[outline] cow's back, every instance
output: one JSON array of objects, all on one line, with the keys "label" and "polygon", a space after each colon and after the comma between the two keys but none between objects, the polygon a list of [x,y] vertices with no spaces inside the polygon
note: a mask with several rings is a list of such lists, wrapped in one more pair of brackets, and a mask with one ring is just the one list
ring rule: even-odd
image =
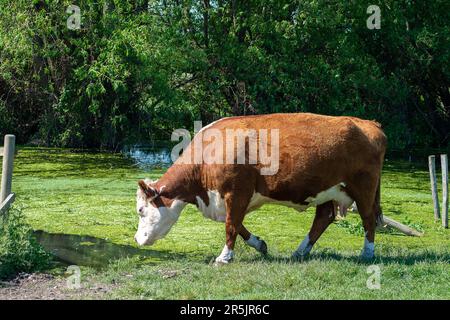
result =
[{"label": "cow's back", "polygon": [[379,162],[384,155],[386,144],[386,138],[378,122],[343,116],[337,117],[320,115],[308,113],[293,113],[291,114],[277,114],[231,117],[222,119],[207,127],[221,130],[225,136],[226,129],[252,129],[257,131],[263,129],[271,130],[275,129],[279,130],[279,142],[280,160],[287,161],[284,157],[289,158],[301,166],[305,166],[312,162],[319,163],[333,159],[359,162],[363,160]]}]

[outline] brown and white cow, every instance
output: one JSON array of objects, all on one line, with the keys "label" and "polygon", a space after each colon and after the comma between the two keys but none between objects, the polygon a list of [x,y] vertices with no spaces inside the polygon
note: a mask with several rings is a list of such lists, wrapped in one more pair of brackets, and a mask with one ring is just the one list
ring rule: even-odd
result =
[{"label": "brown and white cow", "polygon": [[[239,234],[248,244],[263,254],[267,252],[266,243],[249,232],[243,224],[245,215],[266,203],[276,203],[292,207],[300,211],[312,206],[316,206],[316,214],[309,233],[293,254],[293,258],[300,259],[309,253],[312,247],[335,217],[337,205],[344,211],[355,201],[365,229],[365,239],[361,257],[366,258],[374,257],[374,241],[377,219],[381,218],[380,195],[380,177],[386,146],[386,138],[378,123],[353,117],[339,117],[302,113],[233,117],[221,119],[202,129],[194,138],[186,150],[158,181],[140,180],[137,195],[137,210],[140,220],[135,239],[139,245],[150,245],[167,234],[179,217],[186,204],[194,204],[206,217],[225,223],[226,243],[221,254],[216,259],[216,263],[229,263],[232,259],[236,239]],[[225,134],[225,130],[279,130],[278,141],[270,141],[269,145],[278,142],[279,164],[276,174],[261,175],[262,164],[249,161],[238,164],[237,157],[244,152],[245,158],[249,160],[248,138],[244,147],[234,143],[238,152],[233,151],[234,163],[192,163],[192,154],[195,144],[205,147],[213,141],[201,138],[211,129]]]}]

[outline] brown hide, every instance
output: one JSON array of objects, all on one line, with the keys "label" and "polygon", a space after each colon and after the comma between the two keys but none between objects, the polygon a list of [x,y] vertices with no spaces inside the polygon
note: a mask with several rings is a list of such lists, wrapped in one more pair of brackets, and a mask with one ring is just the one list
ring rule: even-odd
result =
[{"label": "brown hide", "polygon": [[[225,129],[279,129],[279,171],[274,175],[260,175],[261,164],[179,164],[189,153],[185,152],[163,176],[154,187],[167,186],[161,194],[163,203],[170,205],[172,199],[180,199],[196,205],[196,196],[200,196],[207,205],[208,203],[207,190],[218,190],[223,198],[227,194],[234,194],[237,201],[248,202],[255,191],[276,200],[290,201],[304,205],[306,199],[341,182],[346,182],[346,192],[357,201],[362,197],[368,197],[372,204],[378,186],[386,147],[386,138],[378,123],[351,117],[337,117],[303,113],[294,114],[277,114],[223,118],[205,129],[220,129],[225,137]],[[201,139],[198,133],[194,139]],[[188,148],[193,149],[193,141]],[[207,146],[209,142],[204,142],[203,147]]]}]

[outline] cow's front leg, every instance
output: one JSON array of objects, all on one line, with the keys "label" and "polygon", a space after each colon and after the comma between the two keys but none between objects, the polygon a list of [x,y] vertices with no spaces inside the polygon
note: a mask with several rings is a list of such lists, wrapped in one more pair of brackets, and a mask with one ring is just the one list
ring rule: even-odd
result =
[{"label": "cow's front leg", "polygon": [[232,261],[234,256],[234,252],[233,252],[237,236],[241,231],[243,226],[242,223],[245,215],[245,211],[249,202],[242,201],[242,199],[237,199],[230,194],[225,196],[226,216],[225,226],[226,230],[226,243],[223,249],[221,254],[217,257],[215,261],[218,265],[222,264],[226,264]]},{"label": "cow's front leg", "polygon": [[254,248],[259,252],[264,255],[268,254],[267,253],[267,245],[264,240],[262,240],[258,237],[252,234],[246,229],[244,225],[242,225],[239,234],[248,245]]},{"label": "cow's front leg", "polygon": [[239,232],[239,226],[238,226],[229,219],[227,214],[226,225],[226,243],[220,255],[215,259],[215,263],[218,265],[223,264],[227,264],[232,261],[232,260],[234,256],[234,252],[233,252],[235,244],[236,239]]}]

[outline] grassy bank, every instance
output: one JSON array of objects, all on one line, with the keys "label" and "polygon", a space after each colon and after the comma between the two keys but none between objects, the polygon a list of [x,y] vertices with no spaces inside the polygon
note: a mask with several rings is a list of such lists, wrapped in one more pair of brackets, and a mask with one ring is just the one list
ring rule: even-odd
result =
[{"label": "grassy bank", "polygon": [[394,233],[377,234],[377,258],[373,263],[379,265],[381,272],[381,289],[369,290],[366,285],[368,264],[356,259],[363,242],[361,222],[357,215],[351,215],[343,222],[332,224],[317,244],[310,259],[301,263],[292,263],[287,259],[310,228],[314,212],[311,208],[303,215],[282,206],[268,205],[247,217],[246,224],[249,230],[263,238],[269,246],[269,257],[265,259],[238,240],[235,263],[218,269],[209,264],[220,252],[225,238],[223,225],[206,219],[191,205],[186,208],[168,236],[149,248],[136,248],[133,238],[137,225],[134,197],[138,179],[144,177],[158,178],[163,170],[144,172],[117,154],[74,153],[69,150],[54,149],[20,148],[16,159],[13,188],[32,228],[50,232],[90,236],[107,240],[115,245],[130,248],[130,258],[113,261],[100,271],[82,267],[85,285],[92,281],[116,284],[108,296],[112,298],[157,298],[161,299],[258,298],[293,299],[316,298],[366,299],[392,298],[411,299],[434,298],[450,298],[450,232],[434,222],[429,192],[429,182],[426,170],[404,163],[386,163],[382,184],[382,206],[386,215],[425,232],[424,238],[413,238]]}]

